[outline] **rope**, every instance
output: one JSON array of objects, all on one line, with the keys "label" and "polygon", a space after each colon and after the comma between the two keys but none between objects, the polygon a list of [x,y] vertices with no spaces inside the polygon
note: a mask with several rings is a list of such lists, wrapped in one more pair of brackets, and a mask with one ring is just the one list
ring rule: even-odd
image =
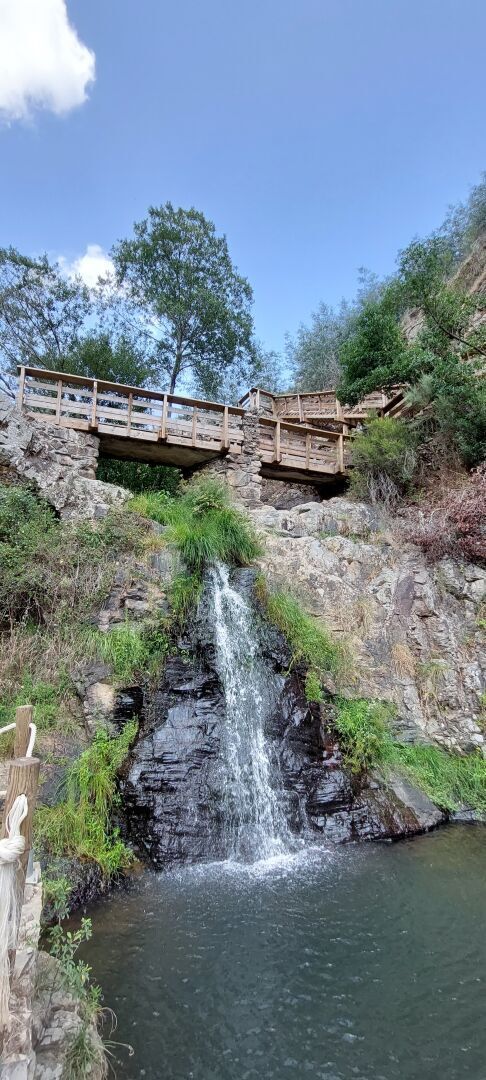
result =
[{"label": "rope", "polygon": [[19,894],[17,875],[19,860],[25,849],[25,839],[20,833],[20,828],[28,812],[27,797],[22,793],[15,800],[6,820],[6,837],[0,841],[0,1029],[8,1023],[9,1014],[10,981],[9,958],[9,950],[14,949],[16,945],[20,912],[23,898]]},{"label": "rope", "polygon": [[[30,733],[30,737],[28,747],[26,752],[26,756],[28,757],[32,756],[36,738],[37,730],[35,723],[31,722],[29,724]],[[14,722],[0,728],[0,735],[16,728],[16,723]]]},{"label": "rope", "polygon": [[[21,825],[28,813],[28,801],[25,794],[19,794],[15,800],[6,818],[5,827],[6,837],[0,840],[0,1030],[9,1023],[10,974],[9,951],[15,949],[17,942],[18,927],[23,899],[19,889],[18,870],[20,857],[25,852],[25,837],[20,834]],[[30,735],[26,756],[31,758],[37,734],[36,724],[29,723]],[[12,723],[0,728],[0,734],[16,729],[16,724]]]}]

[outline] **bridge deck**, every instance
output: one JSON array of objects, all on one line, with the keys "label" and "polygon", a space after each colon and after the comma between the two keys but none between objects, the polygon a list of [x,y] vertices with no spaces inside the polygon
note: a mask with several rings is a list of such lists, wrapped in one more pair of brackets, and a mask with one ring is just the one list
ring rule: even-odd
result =
[{"label": "bridge deck", "polygon": [[[26,367],[21,369],[19,383],[19,402],[23,411],[32,418],[57,426],[95,434],[100,440],[100,453],[104,456],[174,465],[182,469],[191,469],[224,454],[241,455],[244,443],[244,418],[247,412],[242,408],[67,374]],[[318,483],[323,483],[345,472],[348,461],[347,440],[338,432],[296,424],[271,416],[260,416],[258,450],[262,464],[262,475]]]}]

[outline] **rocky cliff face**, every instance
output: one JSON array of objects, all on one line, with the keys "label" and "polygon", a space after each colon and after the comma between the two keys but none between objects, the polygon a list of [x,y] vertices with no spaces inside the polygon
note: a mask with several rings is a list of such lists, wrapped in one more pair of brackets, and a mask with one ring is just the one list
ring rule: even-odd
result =
[{"label": "rocky cliff face", "polygon": [[263,535],[265,552],[260,564],[269,580],[297,592],[309,612],[322,619],[336,634],[348,640],[355,662],[348,682],[353,694],[392,701],[397,707],[397,730],[402,738],[435,740],[447,747],[466,750],[484,746],[482,694],[486,685],[484,634],[480,627],[480,612],[486,596],[486,571],[476,566],[444,560],[435,566],[428,565],[420,552],[384,526],[371,508],[337,497],[321,503],[305,503],[285,511],[266,506],[252,509],[251,516]]},{"label": "rocky cliff face", "polygon": [[[150,702],[141,739],[135,747],[121,787],[130,837],[139,851],[157,867],[225,858],[228,854],[224,810],[224,776],[221,760],[225,704],[222,689],[215,667],[213,645],[206,622],[200,620],[188,640],[182,643],[182,654],[169,659],[161,682]],[[307,704],[303,689],[304,673],[296,668],[289,673],[291,655],[280,634],[261,624],[261,654],[278,689],[273,712],[269,717],[265,734],[278,778],[284,788],[287,819],[294,834],[305,835],[307,840],[320,836],[332,842],[404,836],[425,830],[439,823],[443,816],[428,799],[403,782],[393,778],[386,784],[376,776],[361,782],[347,775],[332,727],[332,698],[322,707]],[[239,588],[249,590],[253,573],[241,571],[234,574]]]}]

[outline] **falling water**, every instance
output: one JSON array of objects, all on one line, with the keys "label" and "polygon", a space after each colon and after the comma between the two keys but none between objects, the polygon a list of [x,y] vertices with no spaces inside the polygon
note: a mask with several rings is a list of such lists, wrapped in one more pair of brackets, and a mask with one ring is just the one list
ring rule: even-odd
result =
[{"label": "falling water", "polygon": [[292,839],[282,804],[282,791],[277,761],[273,761],[265,736],[265,725],[275,707],[278,689],[274,675],[260,657],[260,645],[251,608],[242,595],[230,585],[228,567],[217,565],[209,571],[208,600],[214,614],[214,629],[216,652],[216,667],[225,692],[226,714],[222,752],[225,825],[229,856],[238,861],[252,861],[281,855],[292,847]]}]

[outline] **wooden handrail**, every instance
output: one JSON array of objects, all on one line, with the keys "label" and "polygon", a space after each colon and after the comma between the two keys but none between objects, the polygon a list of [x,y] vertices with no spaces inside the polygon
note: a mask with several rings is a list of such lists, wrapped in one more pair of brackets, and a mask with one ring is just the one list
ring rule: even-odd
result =
[{"label": "wooden handrail", "polygon": [[49,370],[30,367],[23,368],[19,366],[18,368],[22,391],[24,396],[26,376],[34,377],[47,382],[56,383],[60,381],[67,386],[80,386],[89,388],[93,392],[97,389],[99,395],[102,390],[114,392],[128,397],[130,393],[137,396],[163,402],[166,396],[170,404],[178,404],[192,406],[210,411],[223,411],[227,408],[230,414],[240,416],[244,415],[245,410],[238,406],[227,406],[223,403],[191,398],[183,395],[167,394],[161,391],[152,390],[113,382]]}]

